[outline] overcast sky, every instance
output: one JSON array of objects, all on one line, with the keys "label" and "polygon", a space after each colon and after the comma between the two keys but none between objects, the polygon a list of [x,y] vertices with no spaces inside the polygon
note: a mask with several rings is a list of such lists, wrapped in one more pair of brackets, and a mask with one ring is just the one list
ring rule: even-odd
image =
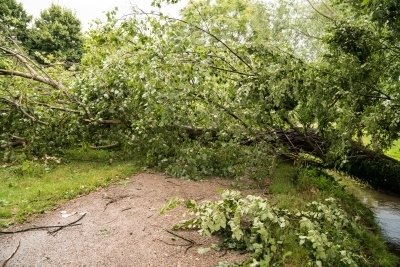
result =
[{"label": "overcast sky", "polygon": [[[115,7],[118,7],[119,17],[125,14],[129,14],[130,6],[137,5],[141,8],[146,10],[150,10],[150,6],[151,0],[16,0],[22,3],[28,14],[38,17],[41,10],[46,9],[53,3],[69,8],[76,12],[77,17],[81,20],[83,29],[87,29],[90,22],[97,18],[104,19],[106,11],[109,11]],[[173,16],[177,16],[179,10],[185,3],[181,3],[177,6],[175,5],[169,6],[163,9],[163,13],[168,13]]]}]

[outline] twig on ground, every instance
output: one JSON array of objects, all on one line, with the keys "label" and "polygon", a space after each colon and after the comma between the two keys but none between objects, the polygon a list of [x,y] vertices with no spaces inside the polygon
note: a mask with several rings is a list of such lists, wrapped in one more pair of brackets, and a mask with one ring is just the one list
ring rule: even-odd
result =
[{"label": "twig on ground", "polygon": [[190,243],[194,243],[196,242],[191,239],[186,238],[175,233],[167,229],[164,229],[164,230],[172,235],[174,235],[174,236],[182,239]]},{"label": "twig on ground", "polygon": [[189,246],[193,246],[193,244],[177,244],[169,243],[163,240],[159,239],[156,239],[168,245],[175,246],[185,246],[183,247]]},{"label": "twig on ground", "polygon": [[120,211],[122,212],[132,209],[132,207],[128,207],[123,209]]},{"label": "twig on ground", "polygon": [[177,186],[181,186],[180,185],[168,180],[166,181]]},{"label": "twig on ground", "polygon": [[104,208],[103,212],[107,209],[108,205],[116,202],[121,199],[128,197],[130,196],[128,195],[121,195],[123,196],[118,196],[110,199],[106,204]]},{"label": "twig on ground", "polygon": [[52,231],[49,230],[48,233],[54,235],[59,231],[67,227],[72,226],[78,225],[80,224],[75,224],[85,217],[86,213],[85,212],[82,216],[75,221],[65,225],[60,226],[56,229]]},{"label": "twig on ground", "polygon": [[48,229],[53,228],[57,228],[57,229],[52,231],[48,231],[48,233],[53,234],[64,228],[68,227],[82,225],[76,223],[78,222],[85,217],[86,213],[84,213],[81,217],[74,221],[65,225],[47,226],[40,226],[28,228],[20,230],[12,231],[0,231],[0,235],[7,234],[13,234],[25,232],[30,231]]},{"label": "twig on ground", "polygon": [[216,183],[222,186],[226,186],[228,185],[221,183],[223,182],[215,181]]},{"label": "twig on ground", "polygon": [[[185,253],[196,244],[197,244],[196,242],[191,239],[186,238],[175,233],[167,229],[164,229],[165,231],[174,236],[184,240],[190,243],[190,244],[187,245],[187,249],[186,247]],[[200,245],[199,243],[198,245]]]},{"label": "twig on ground", "polygon": [[8,261],[15,255],[18,250],[20,246],[20,240],[19,242],[13,253],[7,258],[2,262],[0,267],[5,267]]},{"label": "twig on ground", "polygon": [[228,250],[227,248],[224,248],[224,252],[220,255],[219,256],[219,257],[223,257],[227,254]]}]

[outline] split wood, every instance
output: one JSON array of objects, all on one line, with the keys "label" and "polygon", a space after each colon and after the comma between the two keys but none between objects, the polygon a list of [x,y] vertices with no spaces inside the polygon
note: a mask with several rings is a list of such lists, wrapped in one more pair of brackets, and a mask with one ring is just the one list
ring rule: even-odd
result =
[{"label": "split wood", "polygon": [[76,224],[85,217],[86,213],[84,213],[81,217],[74,221],[70,223],[64,225],[48,226],[40,226],[28,228],[20,230],[10,231],[0,231],[0,235],[7,234],[13,234],[30,231],[46,229],[57,228],[54,230],[48,230],[48,233],[54,235],[59,231],[65,228],[75,226],[82,225],[80,224]]}]

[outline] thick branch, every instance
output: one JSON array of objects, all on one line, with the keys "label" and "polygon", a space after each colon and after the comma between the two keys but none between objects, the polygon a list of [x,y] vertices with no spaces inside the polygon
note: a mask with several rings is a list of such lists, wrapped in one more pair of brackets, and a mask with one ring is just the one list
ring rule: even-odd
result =
[{"label": "thick branch", "polygon": [[10,70],[0,69],[0,75],[15,76],[17,76],[29,79],[43,83],[44,83],[53,87],[54,88],[61,90],[66,90],[65,86],[58,82],[54,80],[36,74],[36,72],[32,73],[27,73],[14,70]]},{"label": "thick branch", "polygon": [[17,141],[7,143],[0,146],[1,149],[5,149],[11,147],[24,146],[22,145],[26,142],[20,141],[17,140]]},{"label": "thick branch", "polygon": [[15,57],[20,61],[23,63],[23,64],[29,71],[32,75],[37,75],[37,73],[29,64],[25,58],[25,57],[11,50],[7,49],[3,47],[0,47],[0,51],[1,50],[9,54],[10,54]]},{"label": "thick branch", "polygon": [[[14,70],[10,70],[0,69],[0,75],[17,76],[25,78],[34,80],[49,85],[54,88],[62,91],[72,102],[76,103],[83,108],[84,112],[85,112],[87,117],[90,118],[90,114],[86,106],[81,102],[70,94],[65,86],[61,83],[51,78],[47,74],[48,78],[38,74],[35,70],[29,63],[25,56],[13,51],[3,47],[0,47],[0,51],[1,50],[15,57],[22,63],[25,68],[29,70],[29,73],[22,72]],[[43,70],[40,71],[44,72]]]}]

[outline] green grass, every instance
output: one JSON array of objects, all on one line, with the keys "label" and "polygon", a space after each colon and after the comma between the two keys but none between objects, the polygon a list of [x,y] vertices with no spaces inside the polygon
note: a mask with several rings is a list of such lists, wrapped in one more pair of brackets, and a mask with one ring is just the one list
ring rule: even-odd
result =
[{"label": "green grass", "polygon": [[[395,159],[400,161],[400,140],[396,140],[391,147],[385,151],[385,154]],[[370,142],[372,137],[366,136],[362,138],[362,140],[364,145],[368,145]]]},{"label": "green grass", "polygon": [[400,140],[396,140],[398,141],[395,141],[392,147],[385,152],[387,155],[395,159],[400,161]]},{"label": "green grass", "polygon": [[24,222],[28,220],[31,215],[43,213],[51,209],[58,204],[82,194],[86,194],[99,187],[104,187],[115,181],[128,177],[139,169],[129,161],[115,160],[111,163],[112,156],[109,152],[95,151],[83,151],[75,150],[68,152],[59,164],[52,162],[35,161],[25,160],[19,165],[0,168],[0,227],[6,227],[16,222]]},{"label": "green grass", "polygon": [[[20,164],[7,167],[0,168],[0,227],[6,227],[17,222],[24,222],[30,219],[33,215],[43,213],[54,208],[58,204],[82,194],[86,194],[99,187],[103,187],[117,181],[126,182],[125,178],[138,171],[139,167],[130,161],[121,159],[114,152],[100,151],[70,150],[63,156],[61,164],[57,164],[50,158],[46,163],[42,160],[28,160],[23,156]],[[286,163],[279,163],[275,169],[272,179],[272,184],[268,190],[270,201],[276,206],[282,209],[293,210],[302,210],[307,209],[306,203],[314,201],[322,201],[327,198],[333,197],[339,200],[342,207],[350,217],[358,216],[362,219],[358,222],[363,225],[360,231],[351,233],[352,238],[346,241],[348,247],[360,249],[371,264],[364,266],[395,266],[395,257],[388,253],[371,211],[366,207],[331,176],[324,171],[315,169],[295,167]],[[287,266],[305,266],[309,257],[309,251],[298,244],[298,236],[295,231],[285,233],[285,249],[293,253],[285,262]],[[337,230],[331,229],[333,233]]]},{"label": "green grass", "polygon": [[[357,217],[361,219],[357,222],[362,226],[357,232],[350,232],[351,238],[342,244],[350,248],[356,248],[361,250],[363,255],[367,258],[369,263],[364,266],[396,266],[396,257],[388,252],[378,226],[374,218],[372,211],[360,202],[358,198],[344,185],[337,180],[342,176],[333,172],[327,173],[326,171],[313,168],[304,168],[294,167],[288,164],[279,164],[277,167],[273,176],[273,182],[268,191],[272,202],[276,206],[282,209],[293,210],[306,210],[307,208],[305,204],[314,201],[322,202],[326,199],[332,197],[338,200],[341,206],[348,216],[352,218]],[[294,252],[286,263],[289,266],[306,266],[307,252],[304,248],[298,245],[298,235],[289,232],[285,238],[285,250]],[[329,232],[335,233],[337,229],[330,229]],[[353,186],[352,190],[356,190]]]}]

